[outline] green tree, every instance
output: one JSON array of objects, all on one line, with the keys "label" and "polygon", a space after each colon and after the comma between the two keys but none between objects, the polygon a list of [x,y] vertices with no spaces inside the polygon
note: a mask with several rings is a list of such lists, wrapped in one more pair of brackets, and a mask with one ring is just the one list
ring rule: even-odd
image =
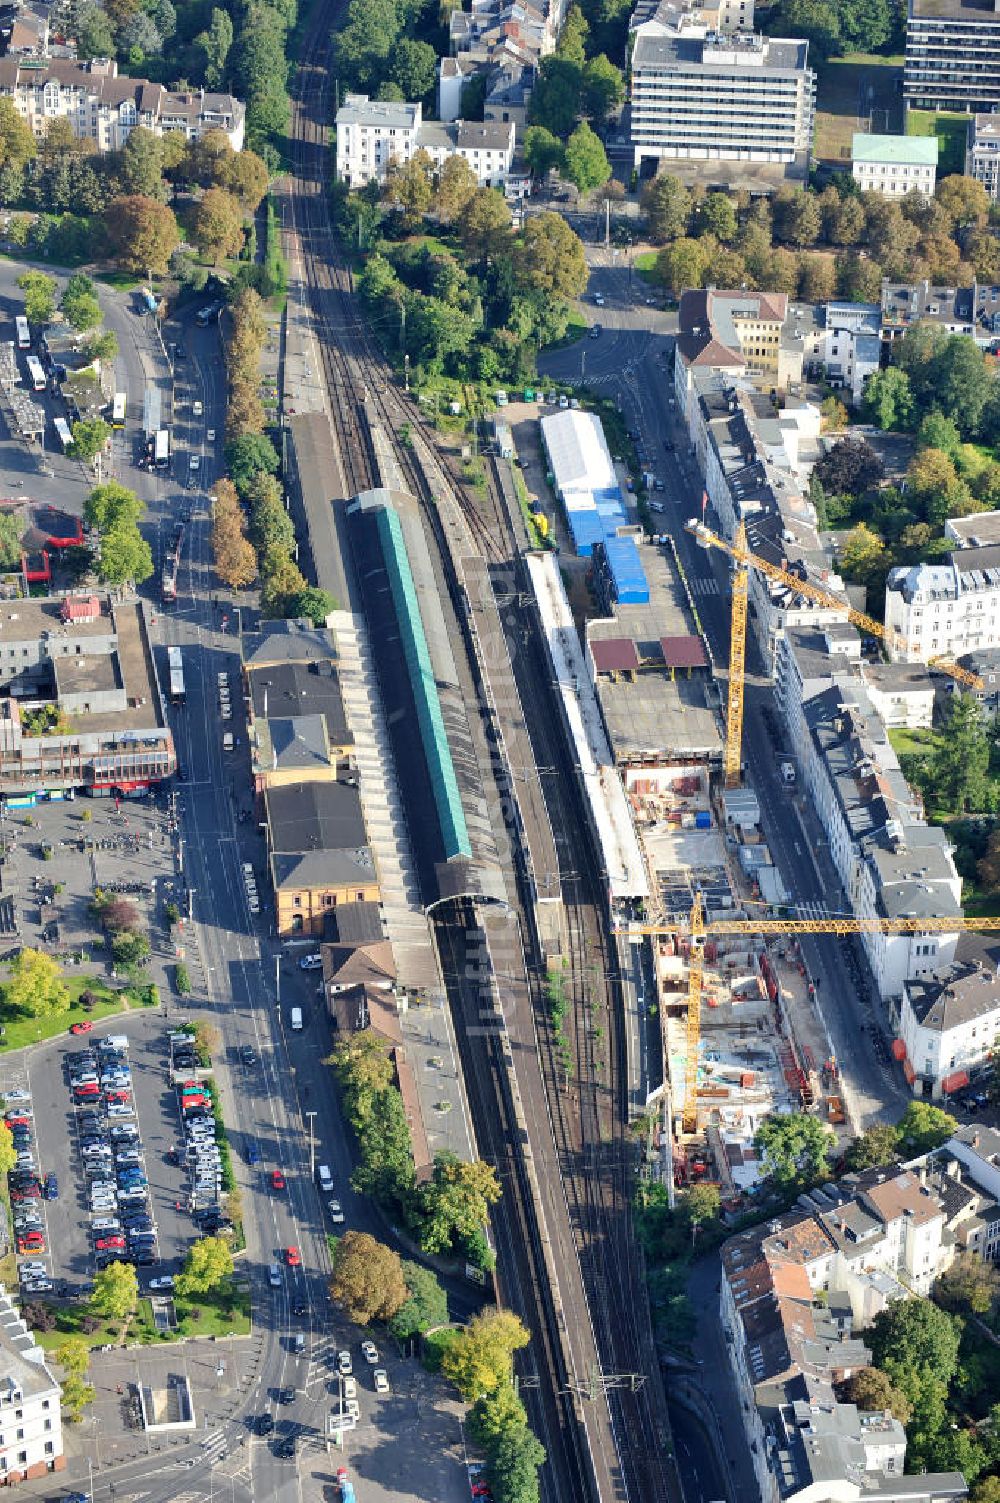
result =
[{"label": "green tree", "polygon": [[567,11],[555,50],[556,56],[573,64],[582,69],[586,60],[586,45],[589,32],[589,26],[579,5],[574,3]]},{"label": "green tree", "polygon": [[825,0],[781,0],[776,20],[772,28],[779,35],[806,38],[810,44],[810,56],[822,62],[840,50],[842,40],[840,22],[837,9]]},{"label": "green tree", "polygon": [[939,1276],[934,1287],[934,1298],[943,1308],[956,1313],[970,1313],[981,1316],[989,1313],[1000,1294],[1000,1271],[995,1264],[986,1261],[975,1252],[967,1251],[961,1253],[944,1273]]},{"label": "green tree", "polygon": [[324,626],[330,614],[339,608],[337,599],[329,592],[320,588],[311,586],[304,589],[289,609],[292,617],[309,619],[317,628]]},{"label": "green tree", "polygon": [[587,62],[582,71],[582,108],[597,124],[604,124],[610,116],[616,114],[623,104],[625,91],[622,71],[605,54],[599,54]]},{"label": "green tree", "polygon": [[798,1184],[809,1184],[828,1172],[827,1155],[833,1139],[819,1119],[800,1112],[767,1116],[762,1122],[754,1138],[754,1144],[767,1172],[782,1189],[789,1189]]},{"label": "green tree", "polygon": [[107,1319],[124,1321],[133,1314],[136,1308],[138,1295],[138,1284],[135,1267],[129,1263],[116,1263],[96,1272],[93,1281],[93,1291],[89,1303],[94,1314]]},{"label": "green tree", "polygon": [[19,566],[23,549],[24,522],[21,514],[13,512],[0,512],[0,567],[7,569]]},{"label": "green tree", "polygon": [[530,106],[530,123],[544,126],[559,139],[568,139],[580,111],[582,79],[581,69],[576,62],[552,54],[542,59],[537,80],[532,91]]},{"label": "green tree", "polygon": [[144,195],[127,195],[116,199],[109,206],[105,219],[105,227],[111,253],[123,269],[140,274],[166,274],[172,254],[180,242],[176,219],[168,206]]},{"label": "green tree", "polygon": [[464,1162],[449,1152],[439,1152],[435,1157],[433,1175],[421,1188],[420,1203],[422,1222],[420,1239],[422,1248],[428,1253],[445,1253],[456,1245],[465,1246],[486,1224],[490,1206],[499,1200],[501,1192],[495,1169],[484,1161]]},{"label": "green tree", "polygon": [[658,254],[655,267],[655,274],[658,281],[676,295],[687,289],[700,288],[713,253],[709,240],[681,237],[668,244]]},{"label": "green tree", "polygon": [[879,302],[881,297],[882,268],[877,261],[859,252],[847,252],[836,257],[838,295],[850,301],[861,302]]},{"label": "green tree", "polygon": [[70,1004],[70,993],[61,978],[62,973],[56,959],[33,948],[23,948],[12,965],[10,978],[3,987],[4,1001],[8,1008],[32,1017],[45,1017],[67,1010]]},{"label": "green tree", "polygon": [[428,152],[418,149],[409,160],[391,162],[383,190],[383,200],[399,214],[403,226],[409,229],[415,229],[431,207],[434,195],[433,180],[433,162]]},{"label": "green tree", "polygon": [[116,481],[107,481],[93,488],[86,499],[84,507],[84,519],[88,528],[102,533],[128,523],[136,524],[142,516],[144,508],[136,494]]},{"label": "green tree", "polygon": [[585,194],[607,182],[611,175],[611,168],[602,142],[586,121],[582,121],[571,134],[566,145],[563,175],[575,185],[581,194]]},{"label": "green tree", "polygon": [[79,1336],[68,1336],[62,1341],[53,1354],[56,1362],[67,1374],[81,1378],[87,1374],[90,1364],[90,1351],[86,1340]]},{"label": "green tree", "polygon": [[188,1251],[182,1269],[175,1279],[175,1290],[183,1297],[207,1293],[232,1279],[234,1268],[232,1253],[228,1242],[220,1236],[204,1236],[193,1242]]},{"label": "green tree", "polygon": [[130,974],[142,968],[148,961],[151,952],[149,941],[145,934],[123,931],[113,935],[111,943],[112,957],[116,967]]},{"label": "green tree", "polygon": [[458,233],[464,249],[472,261],[498,255],[509,241],[511,217],[510,209],[502,193],[492,188],[479,188],[462,212],[458,224]]},{"label": "green tree", "polygon": [[0,1174],[5,1175],[16,1167],[17,1157],[17,1151],[14,1145],[12,1130],[6,1121],[0,1121]]},{"label": "green tree", "polygon": [[267,165],[260,156],[247,148],[239,152],[234,152],[223,162],[220,186],[236,200],[245,215],[253,214],[261,203],[267,191],[269,176]]},{"label": "green tree", "polygon": [[723,244],[730,244],[736,237],[738,229],[738,220],[735,206],[729,194],[721,192],[715,192],[707,195],[699,210],[700,221],[704,228]]},{"label": "green tree", "polygon": [[94,284],[88,276],[81,274],[75,274],[69,278],[60,303],[63,314],[69,323],[80,332],[85,332],[98,327],[103,319]]},{"label": "green tree", "polygon": [[406,1299],[389,1321],[390,1329],[398,1341],[404,1342],[429,1330],[446,1325],[448,1321],[448,1308],[447,1295],[437,1278],[431,1270],[413,1262],[404,1261],[401,1266],[407,1293]]},{"label": "green tree", "polygon": [[69,1423],[76,1424],[81,1420],[84,1408],[93,1402],[96,1395],[95,1387],[76,1374],[70,1374],[62,1381],[60,1402]]},{"label": "green tree", "polygon": [[877,1367],[861,1368],[844,1384],[841,1392],[844,1401],[854,1403],[859,1409],[867,1412],[887,1410],[905,1426],[910,1420],[912,1407],[904,1395],[894,1387],[887,1375]]},{"label": "green tree", "polygon": [[525,133],[524,148],[525,161],[535,178],[544,178],[553,169],[561,170],[563,164],[565,151],[562,141],[546,128],[542,126],[533,125],[528,127]]},{"label": "green tree", "polygon": [[917,436],[919,447],[942,451],[954,462],[957,458],[961,447],[961,435],[955,422],[935,409],[925,415],[919,426]]},{"label": "green tree", "polygon": [[841,246],[852,246],[858,244],[864,233],[866,225],[865,211],[860,199],[852,195],[840,198],[838,194],[838,205],[827,230],[827,237],[833,244]]},{"label": "green tree", "polygon": [[899,1132],[897,1128],[885,1123],[876,1123],[858,1136],[851,1145],[846,1156],[848,1167],[855,1171],[868,1168],[887,1165],[894,1162],[898,1156],[899,1140]]},{"label": "green tree", "polygon": [[478,181],[475,173],[464,157],[454,155],[447,158],[439,172],[434,197],[434,211],[442,224],[452,224],[472,200],[478,188]]},{"label": "green tree", "polygon": [[692,204],[690,192],[678,178],[666,173],[656,176],[643,190],[640,201],[642,210],[646,217],[649,236],[654,243],[659,244],[678,239],[685,234],[691,214]]},{"label": "green tree", "polygon": [[152,576],[154,569],[150,546],[134,524],[123,523],[101,534],[97,564],[97,573],[102,582],[115,588],[128,584],[140,584]]},{"label": "green tree", "polygon": [[582,242],[561,216],[550,211],[530,217],[517,243],[515,259],[516,275],[523,286],[565,298],[579,297],[586,287],[589,275]]},{"label": "green tree", "polygon": [[36,155],[37,147],[31,128],[20,114],[11,98],[3,96],[0,100],[0,167],[16,170],[23,167]]},{"label": "green tree", "polygon": [[957,1125],[956,1119],[942,1109],[922,1100],[913,1100],[908,1106],[897,1126],[902,1147],[907,1155],[916,1156],[926,1153],[944,1144],[955,1132]]},{"label": "green tree", "polygon": [[863,409],[866,419],[882,430],[906,430],[910,425],[914,410],[914,399],[907,373],[894,365],[874,373],[865,380],[863,398]]},{"label": "green tree", "polygon": [[957,1370],[962,1321],[925,1299],[912,1298],[895,1302],[885,1308],[866,1329],[866,1344],[871,1348],[874,1362],[915,1406],[921,1400],[920,1384],[928,1379],[946,1391]]},{"label": "green tree", "polygon": [[248,493],[255,476],[262,472],[271,475],[276,475],[279,468],[279,458],[274,446],[265,435],[250,434],[230,441],[225,445],[225,458],[232,479],[240,494]]},{"label": "green tree", "polygon": [[397,44],[393,51],[392,62],[392,77],[402,90],[404,99],[413,101],[422,100],[431,95],[435,87],[437,67],[437,55],[434,48],[427,42],[404,37]]},{"label": "green tree", "polygon": [[50,322],[55,309],[57,289],[57,285],[54,278],[40,271],[28,271],[18,278],[17,284],[25,294],[24,315],[31,324],[46,324]]},{"label": "green tree", "polygon": [[250,506],[250,537],[258,551],[279,550],[290,554],[295,544],[295,530],[290,515],[285,509],[282,487],[274,476],[262,471],[256,474],[246,489],[246,496]]},{"label": "green tree", "polygon": [[716,1185],[695,1183],[689,1188],[684,1195],[680,1210],[691,1231],[691,1239],[693,1244],[701,1227],[706,1224],[718,1219],[721,1202],[720,1191]]},{"label": "green tree", "polygon": [[513,1382],[508,1379],[501,1382],[489,1392],[482,1395],[474,1402],[469,1414],[469,1429],[474,1439],[485,1449],[490,1450],[500,1435],[510,1430],[527,1425],[527,1413],[514,1388]]},{"label": "green tree", "polygon": [[517,1316],[509,1311],[486,1310],[474,1316],[442,1358],[442,1371],[467,1402],[471,1403],[510,1379],[514,1352],[526,1346],[530,1339],[529,1333]]},{"label": "green tree", "polygon": [[525,1425],[505,1430],[498,1435],[487,1464],[486,1473],[496,1503],[538,1503],[539,1495],[538,1471],[546,1459],[545,1449],[531,1430]]},{"label": "green tree", "polygon": [[297,565],[284,550],[274,549],[263,552],[258,561],[261,581],[261,604],[265,615],[270,619],[289,617],[306,586],[306,581]]},{"label": "green tree", "polygon": [[112,362],[118,353],[119,345],[117,336],[113,330],[102,330],[91,333],[86,340],[84,346],[88,358],[99,363]]},{"label": "green tree", "polygon": [[221,8],[213,7],[208,29],[198,34],[194,43],[203,51],[205,59],[204,68],[205,85],[210,89],[218,89],[224,81],[227,60],[234,38],[233,23],[228,13]]},{"label": "green tree", "polygon": [[192,237],[201,254],[217,266],[226,258],[237,256],[243,245],[244,212],[239,202],[233,195],[221,188],[209,188],[203,195],[196,207],[191,228]]},{"label": "green tree", "polygon": [[965,229],[984,226],[987,222],[991,207],[989,193],[981,182],[973,178],[960,175],[950,175],[940,180],[935,193],[936,202],[947,212],[952,228]]},{"label": "green tree", "polygon": [[881,537],[865,523],[859,523],[849,531],[840,549],[839,560],[841,571],[849,580],[862,584],[870,584],[884,571],[888,563],[888,552]]},{"label": "green tree", "polygon": [[397,1253],[366,1233],[349,1231],[336,1240],[332,1255],[332,1273],[330,1288],[332,1297],[343,1304],[350,1319],[361,1324],[391,1320],[406,1304],[409,1293],[401,1261]]},{"label": "green tree", "polygon": [[951,700],[935,742],[935,747],[931,762],[931,779],[934,795],[944,807],[956,813],[981,811],[983,807],[990,756],[989,741],[980,708],[972,694],[957,694]]},{"label": "green tree", "polygon": [[66,449],[69,455],[85,463],[91,462],[103,452],[112,432],[108,424],[100,418],[78,420],[72,426],[72,444]]},{"label": "green tree", "polygon": [[166,197],[163,179],[164,152],[162,139],[143,127],[137,127],[131,131],[120,156],[119,176],[122,193],[135,194],[161,201]]},{"label": "green tree", "polygon": [[822,227],[822,216],[817,196],[810,191],[796,188],[782,188],[775,194],[773,205],[775,234],[780,238],[798,247],[814,244],[818,240]]}]

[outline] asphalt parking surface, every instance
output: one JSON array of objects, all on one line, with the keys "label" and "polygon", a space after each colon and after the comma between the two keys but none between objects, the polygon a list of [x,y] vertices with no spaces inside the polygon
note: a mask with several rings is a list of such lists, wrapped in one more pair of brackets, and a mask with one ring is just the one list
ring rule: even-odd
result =
[{"label": "asphalt parking surface", "polygon": [[183,1168],[166,1162],[167,1150],[180,1139],[176,1098],[166,1077],[166,1025],[161,1014],[139,1014],[102,1021],[86,1038],[55,1040],[40,1049],[32,1060],[29,1070],[40,1170],[56,1172],[60,1192],[58,1200],[42,1202],[46,1216],[53,1278],[75,1287],[93,1277],[94,1259],[84,1176],[77,1141],[77,1116],[67,1078],[67,1064],[91,1040],[114,1033],[128,1036],[136,1117],[119,1119],[137,1122],[149,1186],[149,1204],[158,1235],[159,1263],[139,1269],[142,1284],[164,1272],[176,1272],[197,1230],[186,1210],[176,1210],[176,1202],[184,1197],[185,1179]]}]

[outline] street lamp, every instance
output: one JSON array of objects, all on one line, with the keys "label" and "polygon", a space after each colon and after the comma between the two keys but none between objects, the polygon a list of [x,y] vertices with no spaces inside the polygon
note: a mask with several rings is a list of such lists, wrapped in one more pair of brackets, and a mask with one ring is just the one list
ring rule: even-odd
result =
[{"label": "street lamp", "polygon": [[313,1123],[317,1113],[315,1109],[309,1110],[304,1113],[309,1125],[310,1174],[310,1181],[314,1180],[315,1162],[315,1141],[313,1127]]}]

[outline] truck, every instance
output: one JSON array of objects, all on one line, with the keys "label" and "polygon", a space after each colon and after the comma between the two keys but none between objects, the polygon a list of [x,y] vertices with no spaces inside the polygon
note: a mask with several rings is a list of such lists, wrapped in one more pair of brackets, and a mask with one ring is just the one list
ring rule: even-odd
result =
[{"label": "truck", "polygon": [[346,1468],[339,1467],[336,1476],[341,1503],[356,1503],[356,1497],[353,1485],[348,1476]]}]

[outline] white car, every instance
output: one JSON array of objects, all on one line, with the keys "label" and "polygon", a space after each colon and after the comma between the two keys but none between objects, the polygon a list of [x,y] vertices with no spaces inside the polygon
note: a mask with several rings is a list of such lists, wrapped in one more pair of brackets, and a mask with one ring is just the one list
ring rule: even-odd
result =
[{"label": "white car", "polygon": [[91,1223],[91,1230],[97,1232],[118,1232],[121,1228],[121,1224],[118,1219],[111,1217],[95,1217]]},{"label": "white car", "polygon": [[340,1224],[344,1223],[345,1217],[340,1202],[334,1199],[328,1203],[331,1220],[336,1224]]},{"label": "white car", "polygon": [[349,1350],[344,1349],[337,1352],[337,1369],[340,1375],[346,1377],[350,1376],[353,1372],[353,1364],[351,1354]]},{"label": "white car", "polygon": [[107,1106],[107,1113],[109,1117],[122,1117],[134,1115],[133,1109],[131,1105],[112,1103]]},{"label": "white car", "polygon": [[190,471],[195,472],[200,469],[201,461],[201,456],[192,454],[189,460]]},{"label": "white car", "polygon": [[361,1342],[361,1351],[367,1363],[372,1366],[376,1366],[379,1361],[379,1356],[378,1351],[374,1343],[369,1340]]},{"label": "white car", "polygon": [[251,898],[248,905],[251,914],[259,914],[260,910],[260,906],[259,901],[255,898]]},{"label": "white car", "polygon": [[206,439],[208,443],[214,443],[216,439],[216,430],[213,428],[209,428],[206,433]]},{"label": "white car", "polygon": [[28,1102],[31,1100],[30,1091],[19,1089],[9,1090],[4,1093],[4,1100],[8,1103]]},{"label": "white car", "polygon": [[225,701],[221,707],[221,718],[225,721],[231,720],[232,716],[232,710],[228,701]]},{"label": "white car", "polygon": [[52,1280],[47,1278],[36,1278],[24,1281],[21,1286],[24,1291],[28,1293],[37,1293],[48,1292],[53,1289],[53,1284]]},{"label": "white car", "polygon": [[273,1288],[281,1288],[282,1280],[280,1265],[273,1263],[269,1266],[268,1273],[268,1279],[269,1285]]},{"label": "white car", "polygon": [[160,1277],[150,1280],[149,1285],[150,1290],[172,1290],[174,1285],[174,1280],[173,1276],[165,1275]]},{"label": "white car", "polygon": [[375,1390],[378,1395],[383,1396],[390,1394],[390,1387],[388,1377],[386,1371],[380,1368],[376,1368],[373,1375]]},{"label": "white car", "polygon": [[192,412],[194,417],[201,417],[203,414],[203,403],[199,400],[195,400],[192,404]]},{"label": "white car", "polygon": [[49,1272],[47,1265],[39,1261],[25,1261],[20,1264],[18,1269],[19,1277],[23,1280],[35,1277],[47,1277]]},{"label": "white car", "polygon": [[354,1377],[350,1376],[344,1378],[342,1384],[343,1398],[348,1401],[357,1401],[357,1383]]},{"label": "white car", "polygon": [[321,969],[323,964],[322,957],[318,954],[311,954],[301,957],[298,963],[300,969],[307,971]]},{"label": "white car", "polygon": [[224,671],[219,671],[217,675],[217,680],[220,690],[228,687],[228,673]]}]

